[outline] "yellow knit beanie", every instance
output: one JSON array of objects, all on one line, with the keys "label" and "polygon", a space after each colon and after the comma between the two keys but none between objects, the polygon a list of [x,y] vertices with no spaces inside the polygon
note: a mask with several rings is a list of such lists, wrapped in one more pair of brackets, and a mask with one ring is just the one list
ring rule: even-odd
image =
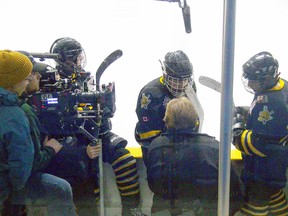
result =
[{"label": "yellow knit beanie", "polygon": [[14,86],[14,85],[19,83],[27,78],[30,74],[32,70],[33,66],[31,62],[28,57],[21,53],[9,50],[0,50],[0,87],[1,87],[5,88]]}]

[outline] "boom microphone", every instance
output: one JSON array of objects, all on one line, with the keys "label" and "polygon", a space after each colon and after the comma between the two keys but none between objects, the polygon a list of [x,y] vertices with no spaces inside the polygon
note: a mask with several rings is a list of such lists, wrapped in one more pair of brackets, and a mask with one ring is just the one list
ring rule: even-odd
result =
[{"label": "boom microphone", "polygon": [[[178,2],[179,6],[182,9],[182,13],[184,21],[185,29],[186,33],[190,33],[192,32],[191,23],[190,12],[190,8],[187,4],[186,0],[156,0],[157,1],[165,1],[170,3],[173,2]],[[183,1],[183,3],[181,2]]]},{"label": "boom microphone", "polygon": [[182,12],[184,21],[185,29],[186,33],[190,33],[192,32],[191,23],[190,11],[190,7],[187,5],[186,0],[184,0],[184,6],[182,8]]}]

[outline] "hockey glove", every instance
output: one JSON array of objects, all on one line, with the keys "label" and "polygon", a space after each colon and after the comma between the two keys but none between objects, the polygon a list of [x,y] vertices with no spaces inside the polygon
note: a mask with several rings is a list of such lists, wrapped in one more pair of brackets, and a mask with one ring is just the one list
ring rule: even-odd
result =
[{"label": "hockey glove", "polygon": [[238,142],[241,137],[242,132],[245,130],[246,126],[248,111],[249,107],[239,106],[240,107],[235,107],[233,120],[232,131],[233,139],[232,141],[234,145],[237,145]]}]

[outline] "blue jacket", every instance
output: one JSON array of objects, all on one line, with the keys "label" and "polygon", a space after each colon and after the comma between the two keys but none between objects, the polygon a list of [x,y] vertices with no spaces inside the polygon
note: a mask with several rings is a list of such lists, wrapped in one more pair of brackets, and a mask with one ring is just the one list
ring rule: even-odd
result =
[{"label": "blue jacket", "polygon": [[34,153],[34,149],[30,134],[30,128],[28,120],[25,114],[19,106],[18,96],[15,94],[0,87],[0,201],[4,200],[8,197],[10,193],[23,189],[31,173],[33,163]]}]

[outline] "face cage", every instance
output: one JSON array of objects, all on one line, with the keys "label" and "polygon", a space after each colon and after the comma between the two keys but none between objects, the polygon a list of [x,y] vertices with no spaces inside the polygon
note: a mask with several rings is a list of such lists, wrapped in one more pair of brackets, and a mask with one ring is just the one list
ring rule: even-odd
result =
[{"label": "face cage", "polygon": [[71,52],[70,58],[68,53],[67,55],[67,61],[71,64],[69,65],[73,64],[73,67],[76,68],[80,68],[84,69],[84,66],[85,68],[87,62],[86,59],[86,55],[83,49],[77,56],[73,56],[72,54],[77,50],[73,50],[68,52]]},{"label": "face cage", "polygon": [[[56,62],[56,66],[62,70],[68,76],[75,72],[79,72],[84,71],[84,67],[86,66],[86,56],[84,51],[80,51],[82,52],[77,55],[78,56],[72,56],[72,53],[69,57],[69,53],[67,56],[66,54],[66,61],[61,64],[57,63]],[[73,51],[68,51],[71,52]]]},{"label": "face cage", "polygon": [[246,91],[247,91],[253,94],[265,91],[275,86],[277,83],[278,82],[280,73],[277,71],[275,71],[273,75],[267,75],[264,77],[256,79],[251,79],[245,78],[242,74],[242,82]]},{"label": "face cage", "polygon": [[166,74],[164,77],[165,84],[167,88],[171,93],[174,97],[179,97],[184,95],[186,90],[188,86],[192,84],[192,77],[186,78],[175,78]]},{"label": "face cage", "polygon": [[242,82],[246,91],[253,94],[265,91],[266,89],[267,91],[267,84],[268,80],[264,78],[263,79],[255,80],[250,80],[246,78],[242,77]]}]

